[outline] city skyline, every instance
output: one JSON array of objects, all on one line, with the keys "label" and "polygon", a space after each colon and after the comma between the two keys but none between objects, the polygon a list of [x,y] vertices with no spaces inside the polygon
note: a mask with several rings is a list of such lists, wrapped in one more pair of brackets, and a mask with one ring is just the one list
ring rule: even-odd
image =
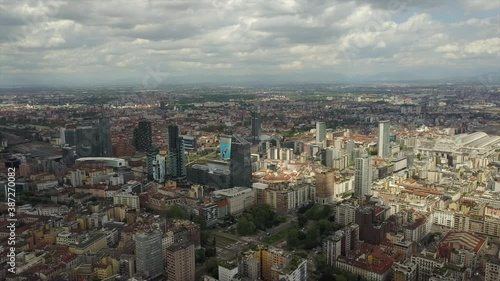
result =
[{"label": "city skyline", "polygon": [[236,281],[500,281],[500,0],[114,0],[109,1],[45,0],[0,0],[0,197],[0,280],[11,281]]},{"label": "city skyline", "polygon": [[0,40],[1,58],[0,87],[31,85],[141,85],[147,89],[180,83],[215,82],[219,83],[238,82],[349,82],[372,81],[408,81],[458,79],[486,84],[498,82],[498,54],[500,50],[500,41],[498,37],[499,5],[496,1],[481,0],[441,1],[416,1],[412,0],[374,1],[280,1],[269,3],[263,1],[219,0],[170,2],[152,1],[132,1],[101,3],[94,2],[82,3],[55,0],[34,2],[26,1],[4,1],[0,7],[1,23],[5,30]]}]

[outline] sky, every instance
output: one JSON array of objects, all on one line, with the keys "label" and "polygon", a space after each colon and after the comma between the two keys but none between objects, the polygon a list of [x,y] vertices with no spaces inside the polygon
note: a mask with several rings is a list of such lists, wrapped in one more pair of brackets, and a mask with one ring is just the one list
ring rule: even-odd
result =
[{"label": "sky", "polygon": [[47,85],[142,85],[147,88],[174,83],[217,82],[334,82],[357,81],[406,81],[463,77],[479,77],[499,71],[500,36],[500,1],[487,0],[188,0],[1,0],[0,5],[0,86]]}]

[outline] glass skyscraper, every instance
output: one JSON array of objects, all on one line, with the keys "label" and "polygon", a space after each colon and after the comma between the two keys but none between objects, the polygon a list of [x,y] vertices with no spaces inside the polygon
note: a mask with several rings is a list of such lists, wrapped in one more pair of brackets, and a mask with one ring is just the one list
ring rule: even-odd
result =
[{"label": "glass skyscraper", "polygon": [[250,149],[251,144],[240,136],[233,135],[231,141],[231,162],[230,166],[232,183],[233,186],[251,187],[252,183],[252,171]]},{"label": "glass skyscraper", "polygon": [[183,140],[182,136],[180,134],[180,128],[176,125],[170,125],[168,128],[168,176],[172,179],[176,180],[186,178],[186,167],[185,152]]},{"label": "glass skyscraper", "polygon": [[76,152],[79,157],[112,157],[112,147],[110,127],[109,120],[108,118],[100,118],[97,125],[82,127],[77,127],[75,130],[75,140]]},{"label": "glass skyscraper", "polygon": [[260,108],[256,109],[258,110],[252,112],[251,127],[251,133],[252,141],[255,145],[259,141],[261,132],[261,121]]}]

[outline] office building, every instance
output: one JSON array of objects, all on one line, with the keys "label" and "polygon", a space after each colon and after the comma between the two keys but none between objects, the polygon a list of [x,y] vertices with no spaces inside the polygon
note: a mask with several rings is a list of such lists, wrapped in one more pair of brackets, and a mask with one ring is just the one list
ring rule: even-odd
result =
[{"label": "office building", "polygon": [[152,147],[152,131],[151,122],[147,120],[142,120],[138,122],[138,127],[134,129],[133,136],[133,141],[136,151],[141,152],[148,152]]},{"label": "office building", "polygon": [[365,196],[372,195],[371,187],[372,185],[372,168],[371,159],[369,156],[366,156],[355,159],[355,166],[354,195],[359,199],[363,200]]},{"label": "office building", "polygon": [[100,118],[97,125],[82,127],[77,127],[75,130],[75,139],[76,153],[78,157],[112,157],[112,147],[110,127],[108,118]]},{"label": "office building", "polygon": [[256,109],[258,110],[252,112],[251,127],[251,133],[252,141],[255,145],[256,144],[259,142],[261,131],[261,121],[260,108]]},{"label": "office building", "polygon": [[164,257],[162,253],[162,235],[160,231],[152,231],[148,232],[144,232],[138,233],[134,235],[135,245],[135,249],[137,272],[143,274],[144,276],[152,278],[160,276],[164,270]]},{"label": "office building", "polygon": [[316,143],[321,143],[325,140],[326,136],[326,123],[324,122],[316,122]]},{"label": "office building", "polygon": [[152,148],[148,152],[146,160],[147,160],[146,165],[146,172],[148,180],[155,181],[161,183],[165,183],[167,161],[165,157],[160,155],[158,149]]},{"label": "office building", "polygon": [[168,128],[168,175],[171,179],[175,180],[184,179],[186,176],[186,168],[185,151],[183,141],[183,139],[180,135],[180,128],[176,125],[169,125]]},{"label": "office building", "polygon": [[233,134],[231,144],[231,163],[230,168],[232,185],[240,187],[251,187],[252,183],[252,168],[250,148],[250,143],[241,137]]},{"label": "office building", "polygon": [[224,136],[220,136],[219,141],[220,159],[223,160],[229,160],[231,157],[231,144],[232,140],[231,136],[227,136],[223,135]]},{"label": "office building", "polygon": [[196,137],[187,135],[182,135],[184,146],[185,150],[196,150],[197,148],[197,144]]},{"label": "office building", "polygon": [[379,128],[378,149],[378,156],[384,158],[388,158],[391,156],[390,141],[390,125],[389,121],[380,121],[379,124]]},{"label": "office building", "polygon": [[175,244],[171,246],[167,249],[167,253],[166,257],[167,261],[167,277],[169,281],[195,281],[195,251],[194,244],[190,242],[183,242],[185,243]]},{"label": "office building", "polygon": [[236,187],[228,189],[218,190],[213,192],[214,195],[223,197],[227,198],[228,206],[228,210],[229,214],[234,215],[238,215],[249,209],[254,206],[255,200],[254,196],[254,192],[252,188],[240,187]]},{"label": "office building", "polygon": [[76,145],[76,132],[75,128],[63,128],[61,131],[61,142],[63,145],[74,146]]}]

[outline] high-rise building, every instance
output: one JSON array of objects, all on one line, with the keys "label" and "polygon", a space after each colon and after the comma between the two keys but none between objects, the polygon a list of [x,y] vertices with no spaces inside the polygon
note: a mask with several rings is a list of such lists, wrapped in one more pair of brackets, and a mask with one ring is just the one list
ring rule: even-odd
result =
[{"label": "high-rise building", "polygon": [[390,125],[389,121],[380,121],[379,124],[379,128],[378,149],[378,156],[384,158],[388,158],[391,156],[390,141]]},{"label": "high-rise building", "polygon": [[146,163],[146,173],[149,180],[155,181],[161,183],[165,182],[166,170],[166,166],[167,162],[165,157],[159,154],[159,150],[156,148],[151,148],[147,154]]},{"label": "high-rise building", "polygon": [[183,242],[185,243],[175,244],[167,248],[167,277],[169,281],[195,281],[195,251],[194,244],[190,242]]},{"label": "high-rise building", "polygon": [[316,173],[316,202],[320,204],[329,204],[333,202],[334,198],[335,176],[335,172],[332,170],[323,170]]},{"label": "high-rise building", "polygon": [[335,266],[337,257],[341,255],[345,256],[348,252],[357,248],[357,244],[359,240],[359,227],[356,223],[346,227],[342,229],[335,232],[335,234],[327,238],[323,243],[323,249],[326,254],[327,260],[327,264],[331,266]]},{"label": "high-rise building", "polygon": [[74,146],[76,145],[76,132],[75,128],[62,128],[61,131],[61,142],[63,145]]},{"label": "high-rise building", "polygon": [[342,156],[340,149],[336,148],[329,147],[325,149],[325,166],[330,167],[334,167],[334,161]]},{"label": "high-rise building", "polygon": [[221,160],[229,160],[231,157],[231,144],[232,140],[231,136],[227,136],[223,135],[219,137],[219,144],[220,156]]},{"label": "high-rise building", "polygon": [[97,125],[92,126],[80,127],[75,128],[75,140],[76,152],[79,157],[112,157],[112,147],[110,127],[108,118],[101,118]]},{"label": "high-rise building", "polygon": [[250,148],[250,143],[241,137],[237,135],[233,135],[231,142],[231,161],[230,168],[232,185],[240,187],[252,187],[252,168]]},{"label": "high-rise building", "polygon": [[187,135],[182,135],[184,146],[185,150],[196,150],[197,146],[197,144],[196,137]]},{"label": "high-rise building", "polygon": [[252,112],[251,127],[251,133],[252,141],[254,144],[258,143],[260,137],[261,131],[261,121],[260,108],[256,109],[258,110]]},{"label": "high-rise building", "polygon": [[326,137],[326,123],[324,122],[316,122],[316,143],[320,143],[324,141]]},{"label": "high-rise building", "polygon": [[138,233],[134,235],[136,260],[137,272],[142,274],[148,277],[152,278],[160,276],[164,270],[164,257],[162,253],[162,235],[160,231],[151,231],[149,232],[144,232]]},{"label": "high-rise building", "polygon": [[142,120],[140,121],[139,122],[138,127],[134,129],[133,136],[133,140],[134,146],[138,152],[147,152],[152,146],[152,133],[151,122],[147,120]]},{"label": "high-rise building", "polygon": [[344,204],[337,205],[335,209],[335,219],[338,224],[343,225],[348,225],[355,222],[357,206],[346,203],[342,203]]},{"label": "high-rise building", "polygon": [[185,165],[186,163],[185,156],[185,152],[183,140],[182,136],[180,136],[180,131],[178,125],[169,125],[168,128],[168,175],[170,178],[175,180],[180,179],[184,179],[186,176],[186,169]]},{"label": "high-rise building", "polygon": [[354,184],[355,186],[354,191],[354,195],[359,199],[364,199],[365,196],[372,194],[371,188],[372,184],[372,169],[371,158],[366,155],[364,157],[356,158],[355,163],[355,177]]}]

